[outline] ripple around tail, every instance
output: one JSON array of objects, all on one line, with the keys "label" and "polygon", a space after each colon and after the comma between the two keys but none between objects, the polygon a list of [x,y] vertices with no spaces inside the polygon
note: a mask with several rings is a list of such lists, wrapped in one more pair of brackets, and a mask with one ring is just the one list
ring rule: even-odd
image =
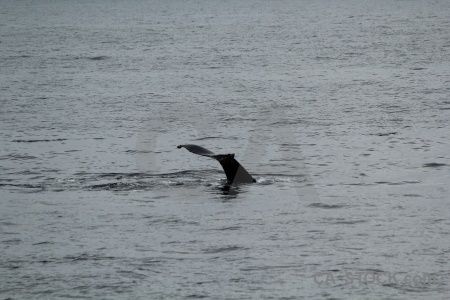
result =
[{"label": "ripple around tail", "polygon": [[52,178],[45,176],[39,176],[40,181],[32,180],[25,182],[21,182],[10,180],[0,180],[0,188],[8,189],[15,192],[24,193],[37,193],[49,191],[56,192],[83,190],[92,191],[128,191],[151,190],[160,190],[179,186],[190,185],[198,185],[207,184],[211,177],[219,173],[214,170],[201,170],[199,171],[185,171],[160,174],[138,173],[87,173],[81,172],[65,178]]},{"label": "ripple around tail", "polygon": [[[82,172],[76,173],[69,177],[62,178],[48,177],[48,174],[37,176],[33,179],[26,182],[19,182],[12,180],[0,180],[0,188],[8,189],[15,192],[24,193],[57,192],[83,190],[88,191],[151,191],[164,190],[183,186],[187,187],[204,186],[214,187],[214,188],[226,186],[226,179],[220,170],[195,170],[193,171],[181,171],[155,174],[135,172],[125,173],[88,173]],[[259,177],[255,185],[290,184],[291,181],[298,181],[299,176],[275,176]]]}]

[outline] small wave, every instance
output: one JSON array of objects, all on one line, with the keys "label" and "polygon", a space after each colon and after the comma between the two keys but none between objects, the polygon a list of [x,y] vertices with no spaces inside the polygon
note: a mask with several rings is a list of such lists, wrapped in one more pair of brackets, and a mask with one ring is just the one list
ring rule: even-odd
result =
[{"label": "small wave", "polygon": [[154,153],[154,151],[148,150],[126,150],[125,153],[140,154],[141,154],[144,153],[142,154]]},{"label": "small wave", "polygon": [[395,135],[399,133],[397,132],[384,132],[380,133],[372,133],[368,135],[382,136],[386,136]]},{"label": "small wave", "polygon": [[[30,155],[11,154],[10,154],[8,155],[7,155],[0,157],[0,160],[22,160],[37,159],[38,157]],[[31,174],[40,174],[35,172],[34,172]]]},{"label": "small wave", "polygon": [[153,220],[153,216],[148,216],[150,217],[145,217],[150,219],[152,220],[148,221],[148,225],[164,224],[175,225],[200,225],[200,223],[195,221],[191,221],[185,220],[178,218],[174,217],[162,218],[154,218]]},{"label": "small wave", "polygon": [[[89,186],[88,189],[99,190],[123,190],[125,189],[126,190],[131,188],[130,184],[123,183],[117,182],[112,182],[114,183],[97,184]],[[135,186],[135,184],[132,184],[132,186]]]},{"label": "small wave", "polygon": [[94,56],[92,57],[85,57],[86,59],[91,60],[97,61],[102,60],[104,60],[110,58],[107,56]]},{"label": "small wave", "polygon": [[447,166],[447,164],[441,163],[427,163],[422,165],[424,166],[422,167],[428,167],[435,168],[445,166]]},{"label": "small wave", "polygon": [[126,178],[171,178],[186,177],[186,175],[193,176],[191,177],[201,176],[212,173],[222,173],[218,170],[193,170],[195,171],[188,170],[184,170],[186,171],[181,171],[165,173],[147,173],[143,172],[121,173],[82,173],[84,172],[76,173],[75,175],[91,177],[104,178],[113,178],[117,179]]},{"label": "small wave", "polygon": [[238,230],[242,228],[241,226],[231,226],[227,227],[223,227],[215,229],[212,230],[223,231],[231,231]]},{"label": "small wave", "polygon": [[128,178],[145,178],[146,176],[146,174],[145,173],[141,173],[135,172],[137,173],[90,173],[92,174],[86,173],[78,173],[74,175],[90,175],[94,177],[103,178],[113,178],[117,179]]},{"label": "small wave", "polygon": [[15,55],[7,57],[9,59],[15,59],[20,58],[18,59],[23,58],[30,58],[33,56],[27,55],[16,55],[14,56]]},{"label": "small wave", "polygon": [[408,197],[422,197],[422,195],[416,194],[403,194],[403,196]]},{"label": "small wave", "polygon": [[116,257],[110,256],[94,255],[86,253],[83,253],[79,255],[69,255],[63,258],[66,260],[73,261],[85,261],[90,260],[94,261],[103,260],[111,260],[116,259]]},{"label": "small wave", "polygon": [[212,254],[226,252],[240,250],[244,250],[248,249],[248,248],[236,246],[230,246],[226,247],[217,247],[219,248],[212,247],[204,250],[202,251],[206,254]]},{"label": "small wave", "polygon": [[23,241],[21,239],[15,238],[16,239],[4,240],[3,239],[2,244],[19,244]]},{"label": "small wave", "polygon": [[307,206],[310,207],[315,208],[330,209],[337,209],[347,207],[347,205],[332,205],[320,203],[313,203]]},{"label": "small wave", "polygon": [[334,223],[336,224],[340,224],[349,225],[362,223],[366,223],[368,221],[366,220],[352,220],[348,221],[347,220],[343,221],[338,221]]},{"label": "small wave", "polygon": [[410,184],[414,184],[421,183],[421,181],[409,181],[395,182],[391,182],[381,181],[379,182],[375,182],[373,183],[378,184],[395,185],[399,185]]},{"label": "small wave", "polygon": [[44,242],[39,242],[32,244],[34,246],[39,245],[54,244],[54,242],[48,241],[42,241]]},{"label": "small wave", "polygon": [[[92,56],[75,56],[67,55],[63,58],[61,59],[66,60],[87,60],[98,61],[103,60],[111,58],[109,57],[104,55]],[[56,56],[55,59],[58,59]]]},{"label": "small wave", "polygon": [[194,140],[197,141],[207,140],[214,139],[220,139],[221,137],[212,136],[210,137],[204,137],[196,139]]},{"label": "small wave", "polygon": [[[208,298],[210,297],[206,295],[192,294],[191,295],[187,295],[186,298],[191,299],[199,299]],[[201,283],[196,283],[199,284],[203,284]]]},{"label": "small wave", "polygon": [[45,190],[45,186],[41,184],[22,184],[2,183],[0,186],[10,187],[14,189],[22,190],[25,192],[40,192]]},{"label": "small wave", "polygon": [[43,142],[50,142],[59,141],[63,141],[68,140],[63,138],[59,138],[57,139],[39,139],[21,140],[22,139],[16,140],[11,141],[13,142],[22,143],[26,143]]}]

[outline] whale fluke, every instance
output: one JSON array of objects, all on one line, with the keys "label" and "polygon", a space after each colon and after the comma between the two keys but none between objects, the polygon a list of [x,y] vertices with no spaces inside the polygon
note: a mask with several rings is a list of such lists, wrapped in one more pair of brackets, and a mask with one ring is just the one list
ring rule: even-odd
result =
[{"label": "whale fluke", "polygon": [[220,163],[224,170],[227,178],[228,184],[239,183],[252,183],[257,181],[239,164],[239,162],[234,158],[234,154],[216,154],[204,148],[197,145],[190,144],[186,144],[177,146],[177,148],[185,148],[189,151],[195,154],[212,158],[216,159]]}]

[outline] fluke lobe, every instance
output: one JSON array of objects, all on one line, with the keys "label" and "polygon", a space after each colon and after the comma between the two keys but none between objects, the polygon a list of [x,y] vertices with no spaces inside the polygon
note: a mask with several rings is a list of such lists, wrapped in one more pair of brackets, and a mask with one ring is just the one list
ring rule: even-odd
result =
[{"label": "fluke lobe", "polygon": [[216,159],[220,163],[224,170],[227,178],[228,184],[243,183],[253,183],[257,181],[239,164],[239,162],[234,158],[234,154],[216,154],[204,148],[197,145],[190,144],[186,144],[177,146],[177,148],[185,148],[189,151],[195,154],[212,158]]}]

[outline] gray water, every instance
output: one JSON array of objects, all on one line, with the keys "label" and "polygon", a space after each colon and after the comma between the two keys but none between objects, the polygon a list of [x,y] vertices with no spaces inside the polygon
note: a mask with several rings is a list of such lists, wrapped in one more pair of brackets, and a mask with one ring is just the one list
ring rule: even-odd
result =
[{"label": "gray water", "polygon": [[[0,6],[0,274],[1,299],[344,299],[445,299],[450,291],[450,220],[449,215],[450,145],[450,1],[248,1],[1,1]],[[258,182],[224,189],[225,177],[218,162],[175,147],[185,143],[197,144],[218,153],[235,153],[238,159]]]}]

